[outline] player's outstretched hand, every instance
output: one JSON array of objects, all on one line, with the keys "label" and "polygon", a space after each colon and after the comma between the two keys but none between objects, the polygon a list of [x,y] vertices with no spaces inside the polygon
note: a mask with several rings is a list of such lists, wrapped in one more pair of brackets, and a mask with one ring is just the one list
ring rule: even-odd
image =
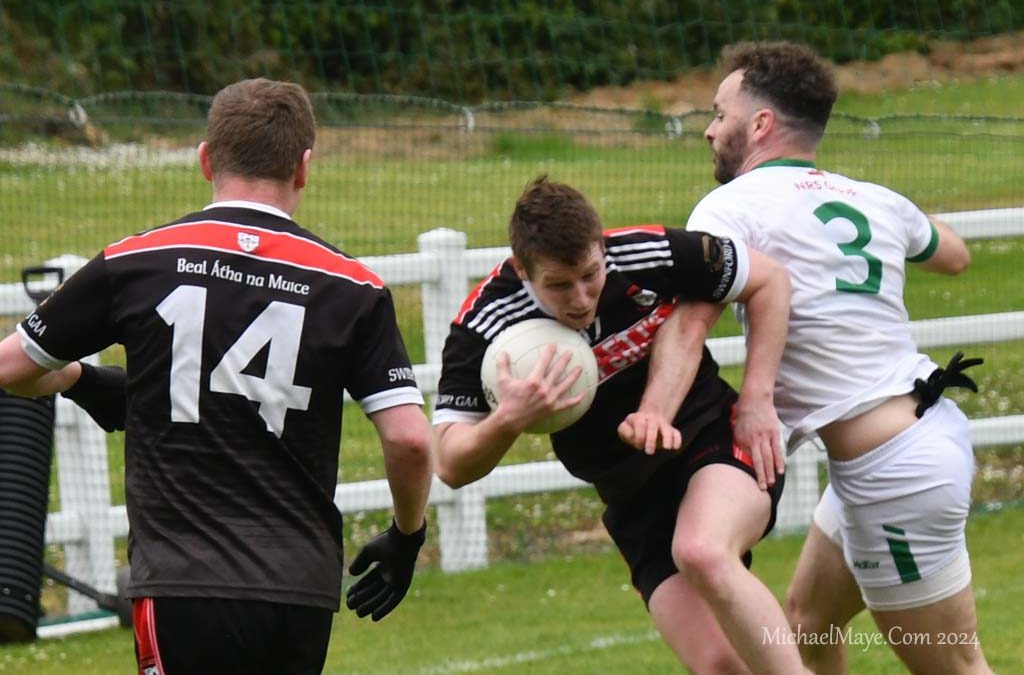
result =
[{"label": "player's outstretched hand", "polygon": [[418,553],[425,540],[426,523],[416,532],[409,534],[401,533],[394,521],[389,529],[370,540],[359,553],[350,566],[349,572],[354,575],[363,574],[373,561],[378,564],[348,589],[346,600],[347,607],[355,611],[360,619],[370,614],[374,623],[383,618],[401,602],[411,585]]},{"label": "player's outstretched hand", "polygon": [[678,450],[682,444],[682,433],[672,425],[672,420],[659,413],[643,411],[638,411],[628,415],[618,427],[618,434],[622,441],[650,455],[659,450]]},{"label": "player's outstretched hand", "polygon": [[759,487],[763,490],[775,484],[777,475],[783,474],[785,470],[785,455],[781,435],[781,426],[774,405],[769,402],[757,402],[745,401],[741,398],[737,403],[734,412],[734,441],[738,447],[750,453]]},{"label": "player's outstretched hand", "polygon": [[123,368],[116,366],[108,366],[96,367],[81,361],[82,372],[79,380],[61,395],[82,407],[106,432],[125,429],[126,413],[126,373]]}]

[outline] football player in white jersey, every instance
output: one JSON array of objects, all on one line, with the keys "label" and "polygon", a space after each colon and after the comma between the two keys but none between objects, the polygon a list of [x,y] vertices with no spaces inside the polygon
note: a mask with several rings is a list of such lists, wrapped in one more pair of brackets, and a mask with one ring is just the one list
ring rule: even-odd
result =
[{"label": "football player in white jersey", "polygon": [[[965,415],[941,393],[945,386],[975,386],[960,370],[979,362],[955,360],[941,370],[913,343],[903,297],[906,261],[942,274],[958,274],[971,262],[966,245],[951,229],[927,217],[910,200],[884,187],[823,171],[814,162],[837,92],[832,69],[809,48],[789,43],[744,43],[724,50],[724,73],[714,101],[714,117],[704,133],[712,148],[716,179],[723,184],[694,207],[687,229],[733,238],[772,256],[789,270],[793,289],[788,339],[776,386],[775,401],[781,421],[791,432],[791,449],[817,432],[827,448],[831,483],[817,510],[786,604],[795,630],[806,634],[833,635],[866,605],[899,658],[915,673],[991,673],[976,637],[977,623],[965,534],[974,464]],[[821,672],[846,672],[842,639],[816,647],[801,641],[804,660]]]}]

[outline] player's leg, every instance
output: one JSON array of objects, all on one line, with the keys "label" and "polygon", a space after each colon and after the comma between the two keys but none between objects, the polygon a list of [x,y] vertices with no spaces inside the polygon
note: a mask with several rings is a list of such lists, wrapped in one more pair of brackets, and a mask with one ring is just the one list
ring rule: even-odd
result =
[{"label": "player's leg", "polygon": [[910,672],[925,675],[990,675],[992,671],[987,662],[978,640],[975,603],[972,589],[969,585],[952,596],[926,606],[901,610],[871,612],[879,629]]},{"label": "player's leg", "polygon": [[656,477],[644,486],[643,493],[630,502],[609,505],[603,517],[604,524],[630,569],[632,583],[643,599],[659,632],[682,664],[697,675],[744,674],[751,672],[726,638],[706,603],[677,569],[671,555],[671,549],[678,507],[684,493],[689,471],[684,461],[678,460],[664,466]]},{"label": "player's leg", "polygon": [[225,673],[247,673],[272,675],[305,675],[321,672],[325,660],[333,612],[327,609],[294,606],[268,602],[211,598],[161,598],[135,598],[133,616],[137,657],[141,675],[221,675]]},{"label": "player's leg", "polygon": [[715,463],[699,468],[691,477],[679,510],[672,548],[673,558],[684,576],[705,600],[731,643],[750,667],[760,673],[778,673],[786,675],[804,672],[796,644],[780,604],[767,587],[745,567],[741,560],[743,553],[751,549],[767,530],[772,514],[772,499],[769,493],[759,489],[752,476],[733,465]]},{"label": "player's leg", "polygon": [[854,578],[846,566],[841,545],[840,503],[828,485],[817,507],[786,596],[785,608],[792,630],[797,634],[800,653],[805,666],[818,675],[845,675],[848,671],[846,645],[842,632],[851,619],[864,608],[862,596]]},{"label": "player's leg", "polygon": [[706,602],[680,573],[676,573],[661,583],[652,595],[648,607],[656,626],[664,640],[689,670],[696,675],[747,675],[752,672],[729,642]]},{"label": "player's leg", "polygon": [[832,485],[844,505],[844,556],[862,591],[863,598],[890,646],[913,673],[990,673],[976,635],[977,624],[965,532],[970,505],[974,462],[966,418],[953,402],[943,398],[914,425],[876,449],[850,462],[829,461]]}]

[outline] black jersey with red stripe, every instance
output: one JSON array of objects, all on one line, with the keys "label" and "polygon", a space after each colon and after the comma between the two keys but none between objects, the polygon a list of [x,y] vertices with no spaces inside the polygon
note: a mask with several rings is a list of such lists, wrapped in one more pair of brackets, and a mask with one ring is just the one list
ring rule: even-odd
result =
[{"label": "black jersey with red stripe", "polygon": [[[681,298],[717,302],[733,300],[746,283],[749,266],[746,249],[724,238],[652,225],[610,230],[605,232],[606,283],[600,295],[595,322],[581,333],[590,341],[599,366],[599,387],[589,411],[575,424],[550,436],[555,454],[573,475],[594,484],[603,499],[610,503],[630,498],[673,453],[658,453],[650,457],[619,440],[616,427],[637,407],[646,384],[651,343],[658,329]],[[433,423],[476,423],[490,412],[482,390],[480,370],[485,350],[502,330],[523,320],[548,316],[536,299],[528,282],[521,281],[507,259],[473,289],[453,322],[444,348],[442,369]],[[718,366],[705,347],[696,379],[674,422],[682,432],[684,444],[709,423],[728,412],[737,395],[718,375]]]},{"label": "black jersey with red stripe", "polygon": [[137,596],[228,597],[338,608],[342,568],[341,517],[332,500],[337,479],[344,391],[348,391],[367,413],[422,400],[396,322],[392,298],[380,278],[362,264],[298,226],[282,213],[250,207],[215,206],[111,245],[67,281],[19,327],[28,354],[51,369],[120,342],[127,356],[126,497],[130,524],[131,594]]}]

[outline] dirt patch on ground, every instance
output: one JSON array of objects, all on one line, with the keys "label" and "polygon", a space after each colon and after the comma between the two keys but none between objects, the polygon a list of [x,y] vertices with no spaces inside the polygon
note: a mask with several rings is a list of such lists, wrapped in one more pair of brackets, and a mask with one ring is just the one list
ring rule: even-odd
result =
[{"label": "dirt patch on ground", "polygon": [[[876,61],[855,61],[836,66],[839,89],[845,92],[874,93],[904,89],[927,82],[948,82],[954,80],[971,79],[1024,71],[1024,32],[978,39],[970,42],[936,42],[931,45],[928,53],[894,53]],[[585,106],[655,110],[674,115],[710,108],[720,75],[709,69],[689,71],[672,81],[642,81],[623,87],[602,87],[571,97],[569,102]]]}]

